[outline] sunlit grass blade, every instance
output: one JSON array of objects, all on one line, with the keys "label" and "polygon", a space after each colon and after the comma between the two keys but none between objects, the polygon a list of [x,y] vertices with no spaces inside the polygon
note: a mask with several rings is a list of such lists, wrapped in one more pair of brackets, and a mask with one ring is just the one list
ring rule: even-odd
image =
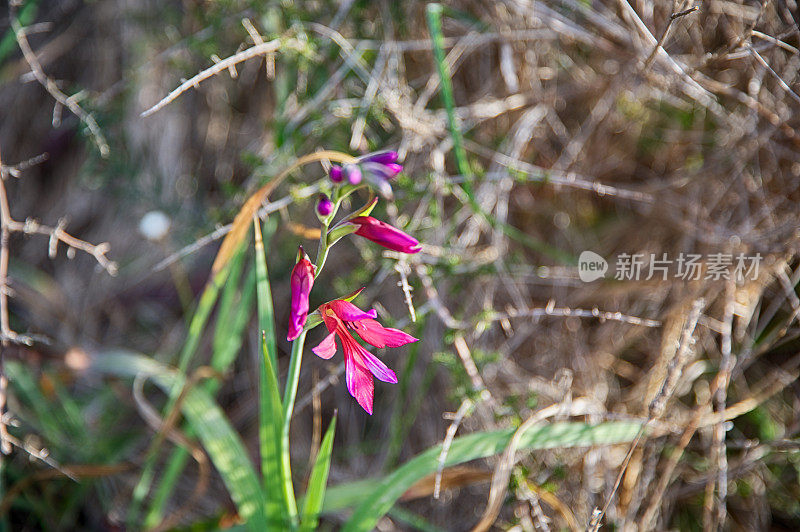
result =
[{"label": "sunlit grass blade", "polygon": [[240,348],[244,337],[243,332],[251,313],[254,277],[250,275],[246,276],[244,286],[240,286],[246,255],[243,248],[235,255],[230,264],[230,272],[220,296],[213,338],[211,365],[217,371],[224,372],[229,368]]},{"label": "sunlit grass blade", "polygon": [[[249,529],[255,531],[267,530],[269,524],[265,512],[265,498],[252,463],[240,438],[210,394],[201,387],[195,386],[187,391],[181,405],[181,411],[199,439],[222,478],[240,515],[247,523]],[[176,388],[183,390],[186,379],[180,372],[143,355],[123,352],[103,353],[94,359],[91,366],[95,371],[122,376],[142,375],[148,377],[166,393]]]},{"label": "sunlit grass blade", "polygon": [[[368,531],[373,529],[379,520],[414,483],[437,470],[441,444],[422,453],[409,461],[384,478],[359,482],[356,487],[345,485],[328,488],[323,510],[329,512],[357,505],[343,531]],[[523,434],[518,448],[532,450],[558,448],[583,447],[621,443],[631,441],[639,431],[641,424],[634,422],[611,422],[594,425],[580,422],[559,422],[546,425],[534,426]],[[514,428],[498,431],[474,433],[454,439],[444,462],[446,467],[497,454],[503,452],[515,432]]]},{"label": "sunlit grass blade", "polygon": [[322,509],[330,465],[336,422],[336,416],[334,416],[323,439],[312,470],[303,506],[300,528],[301,532],[310,532],[317,529],[319,515]]},{"label": "sunlit grass blade", "polygon": [[[280,421],[283,416],[277,373],[276,341],[272,298],[262,234],[257,218],[254,218],[256,278],[256,284],[259,330],[262,335],[262,359],[260,363],[260,386],[259,431],[262,477],[268,500],[268,512],[273,519],[282,519],[283,509],[288,513],[287,501],[282,487],[281,476]],[[268,239],[274,231],[276,224],[268,219],[264,226],[264,232]]]},{"label": "sunlit grass blade", "polygon": [[256,282],[259,330],[264,332],[266,338],[267,352],[270,357],[273,368],[277,369],[277,356],[276,337],[274,319],[273,303],[264,246],[264,239],[268,240],[275,231],[277,224],[272,218],[268,218],[264,224],[264,238],[256,218],[254,219],[255,235]]},{"label": "sunlit grass blade", "polygon": [[[211,361],[211,367],[222,373],[229,371],[240,351],[243,341],[247,334],[247,327],[252,315],[254,301],[256,293],[255,289],[256,279],[254,272],[249,271],[241,288],[240,298],[235,301],[236,305],[226,313],[221,306],[218,313],[217,324],[218,328],[215,337],[220,339],[219,344],[214,349]],[[209,381],[207,388],[211,391],[216,388],[216,381]]]},{"label": "sunlit grass blade", "polygon": [[271,364],[271,358],[267,350],[266,335],[262,335],[262,347],[260,399],[260,407],[259,416],[260,420],[259,431],[262,474],[263,483],[267,498],[267,512],[271,522],[278,522],[285,526],[285,517],[289,514],[281,479],[281,428],[280,421],[283,416],[276,373]]}]

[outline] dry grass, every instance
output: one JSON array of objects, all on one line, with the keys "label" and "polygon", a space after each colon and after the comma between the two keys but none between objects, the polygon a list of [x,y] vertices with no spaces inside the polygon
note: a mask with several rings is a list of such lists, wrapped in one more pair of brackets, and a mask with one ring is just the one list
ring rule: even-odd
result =
[{"label": "dry grass", "polygon": [[[33,366],[59,365],[66,348],[127,345],[153,353],[172,353],[182,340],[183,311],[168,278],[151,267],[186,245],[191,252],[179,272],[195,290],[208,274],[214,249],[192,245],[198,237],[229,221],[250,192],[294,156],[325,149],[399,147],[408,177],[386,208],[387,217],[424,241],[424,252],[407,260],[388,254],[369,270],[365,299],[405,317],[410,296],[423,342],[408,372],[409,390],[381,387],[374,417],[368,423],[349,403],[336,367],[314,360],[324,416],[338,406],[342,414],[331,483],[368,476],[454,434],[558,417],[651,420],[636,447],[507,454],[481,467],[496,474],[490,489],[485,475],[443,476],[441,497],[406,502],[403,507],[448,530],[474,527],[489,499],[485,522],[503,530],[587,528],[598,509],[606,510],[601,523],[625,530],[798,528],[800,497],[796,480],[800,357],[798,353],[800,182],[798,7],[794,0],[752,4],[713,0],[679,17],[670,16],[694,6],[683,3],[536,1],[454,2],[444,25],[456,105],[480,207],[542,244],[522,245],[474,213],[458,184],[469,178],[458,174],[421,2],[313,3],[292,9],[237,7],[202,15],[189,6],[170,19],[170,36],[147,7],[110,0],[48,11],[44,0],[37,22],[53,22],[49,32],[28,35],[31,50],[5,60],[0,133],[4,162],[50,152],[46,166],[24,170],[9,190],[12,216],[57,224],[50,213],[70,212],[81,239],[111,242],[111,255],[123,265],[119,280],[100,279],[86,268],[48,259],[42,241],[11,239],[20,265],[47,273],[48,283],[36,283],[13,271],[12,317],[27,330],[50,337],[52,344],[3,350]],[[613,262],[621,254],[761,254],[759,279],[746,281],[666,279],[581,283],[573,259],[588,248]],[[24,83],[30,53],[39,54],[39,71],[69,87],[87,87],[92,111],[52,129],[53,94]],[[248,442],[255,444],[256,406],[237,399],[252,387],[253,359],[243,354],[220,399]],[[133,231],[142,213],[156,207],[170,211],[174,225],[164,249],[154,249]],[[312,449],[311,370],[303,372],[294,437],[299,458]],[[189,40],[211,39],[217,59],[256,49],[276,53],[273,80],[259,58],[240,63],[232,80],[225,64],[202,56]],[[217,74],[144,119],[138,116],[187,78],[216,63]],[[303,222],[306,196],[283,186],[271,200],[282,219]],[[239,24],[247,16],[263,35],[281,34],[314,45],[298,53],[259,42]],[[111,163],[97,161],[88,142],[76,143],[73,132],[92,116],[103,117],[87,139],[108,139]],[[189,518],[219,514],[221,487],[214,478]],[[288,261],[276,257],[272,270],[276,302],[285,296]],[[136,475],[117,474],[114,488],[128,494]],[[285,230],[276,237],[275,249],[290,247],[296,237]],[[342,277],[362,261],[341,255]],[[124,457],[138,465],[146,438]],[[191,494],[197,477],[189,471],[179,491]],[[255,171],[241,160],[244,151],[259,158]],[[409,526],[387,516],[380,530]],[[409,354],[389,362],[400,371]],[[364,245],[358,251],[372,259],[381,258]],[[250,339],[244,353],[254,354],[258,339]],[[143,422],[129,426],[150,437]],[[409,404],[410,417],[392,403]],[[130,390],[117,391],[131,405]],[[109,515],[125,510],[118,500]]]}]

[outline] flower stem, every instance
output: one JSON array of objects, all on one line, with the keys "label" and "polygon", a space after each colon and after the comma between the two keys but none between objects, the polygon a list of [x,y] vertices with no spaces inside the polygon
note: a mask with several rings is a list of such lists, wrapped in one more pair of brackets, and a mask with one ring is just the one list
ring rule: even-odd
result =
[{"label": "flower stem", "polygon": [[317,256],[316,263],[316,270],[315,277],[318,276],[324,266],[325,261],[327,257],[329,247],[328,244],[328,224],[322,224]]},{"label": "flower stem", "polygon": [[291,420],[298,386],[302,355],[306,332],[304,331],[293,342],[289,370],[283,400],[283,421],[281,435],[281,473],[284,493],[290,520],[295,528],[298,523],[298,514],[292,480],[290,456],[290,434]]}]

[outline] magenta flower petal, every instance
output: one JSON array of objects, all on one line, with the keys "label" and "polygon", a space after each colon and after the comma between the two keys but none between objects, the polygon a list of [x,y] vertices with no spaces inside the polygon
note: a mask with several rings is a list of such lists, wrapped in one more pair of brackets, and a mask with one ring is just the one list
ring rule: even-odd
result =
[{"label": "magenta flower petal", "polygon": [[377,312],[373,309],[367,312],[363,311],[351,303],[343,300],[335,300],[328,303],[328,304],[337,317],[347,322],[354,322],[366,319],[375,319],[377,316]]},{"label": "magenta flower petal", "polygon": [[302,246],[300,246],[298,255],[299,259],[292,271],[290,279],[291,297],[289,328],[287,336],[287,341],[292,341],[300,335],[304,327],[309,309],[309,295],[313,285],[315,272],[315,266],[309,261],[307,256],[304,252]]},{"label": "magenta flower petal", "polygon": [[351,303],[341,300],[334,300],[320,306],[319,311],[329,334],[312,352],[326,359],[331,357],[336,349],[335,336],[340,342],[344,353],[347,387],[349,392],[368,414],[372,414],[373,407],[374,387],[373,376],[384,382],[397,383],[396,373],[374,355],[365,349],[351,333],[354,329],[365,340],[379,347],[403,345],[418,340],[396,329],[384,328],[374,319],[376,314],[375,310],[364,312]]},{"label": "magenta flower petal", "polygon": [[345,366],[346,380],[348,391],[356,400],[368,414],[372,415],[373,409],[374,385],[372,375],[364,366],[359,364],[353,357],[345,357]]},{"label": "magenta flower petal", "polygon": [[355,324],[355,330],[363,340],[377,348],[392,347],[399,347],[406,344],[418,341],[418,339],[400,330],[392,328],[385,328],[378,321],[371,319],[365,319]]},{"label": "magenta flower petal", "polygon": [[390,163],[390,164],[385,165],[387,169],[391,176],[392,177],[396,176],[398,174],[403,171],[403,166],[399,164],[394,163]]},{"label": "magenta flower petal", "polygon": [[369,216],[359,216],[348,221],[359,226],[355,233],[382,246],[395,251],[411,254],[418,253],[421,249],[420,243],[414,238],[400,230],[386,223]]},{"label": "magenta flower petal", "polygon": [[332,358],[336,351],[335,333],[328,334],[318,346],[312,348],[312,352],[321,358],[326,359],[326,360]]},{"label": "magenta flower petal", "polygon": [[338,183],[343,180],[342,169],[340,166],[332,166],[329,173],[330,180],[334,182]]},{"label": "magenta flower petal", "polygon": [[375,356],[362,348],[362,354],[363,360],[366,366],[375,377],[381,381],[394,384],[398,382],[395,372],[389,368],[380,360]]}]

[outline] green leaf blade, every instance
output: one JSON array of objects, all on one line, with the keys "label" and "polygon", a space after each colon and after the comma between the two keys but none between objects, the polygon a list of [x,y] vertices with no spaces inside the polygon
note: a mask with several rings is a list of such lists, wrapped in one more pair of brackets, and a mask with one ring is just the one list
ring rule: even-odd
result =
[{"label": "green leaf blade", "polygon": [[[352,532],[372,530],[380,518],[387,513],[401,496],[416,482],[437,470],[441,444],[423,452],[382,479],[359,482],[355,488],[348,485],[328,488],[324,507],[324,511],[335,511],[356,504],[356,508],[342,531]],[[635,422],[610,422],[594,425],[578,422],[560,422],[547,425],[539,425],[532,427],[522,435],[518,449],[536,450],[614,444],[628,442],[634,439],[642,424]],[[516,429],[506,429],[497,431],[474,433],[454,439],[445,461],[446,467],[501,453],[507,446]]]},{"label": "green leaf blade", "polygon": [[319,515],[322,510],[331,460],[336,421],[335,414],[323,439],[312,470],[303,508],[300,528],[301,532],[310,532],[317,529]]},{"label": "green leaf blade", "polygon": [[[241,439],[210,394],[200,386],[194,386],[186,393],[180,408],[188,423],[201,442],[222,478],[240,515],[247,523],[249,529],[255,531],[267,530],[270,524],[265,513],[265,497],[256,473]],[[178,371],[143,355],[127,352],[111,352],[94,359],[92,365],[94,370],[119,376],[133,376],[140,375],[150,378],[167,394],[176,388],[182,390],[186,381]]]}]

